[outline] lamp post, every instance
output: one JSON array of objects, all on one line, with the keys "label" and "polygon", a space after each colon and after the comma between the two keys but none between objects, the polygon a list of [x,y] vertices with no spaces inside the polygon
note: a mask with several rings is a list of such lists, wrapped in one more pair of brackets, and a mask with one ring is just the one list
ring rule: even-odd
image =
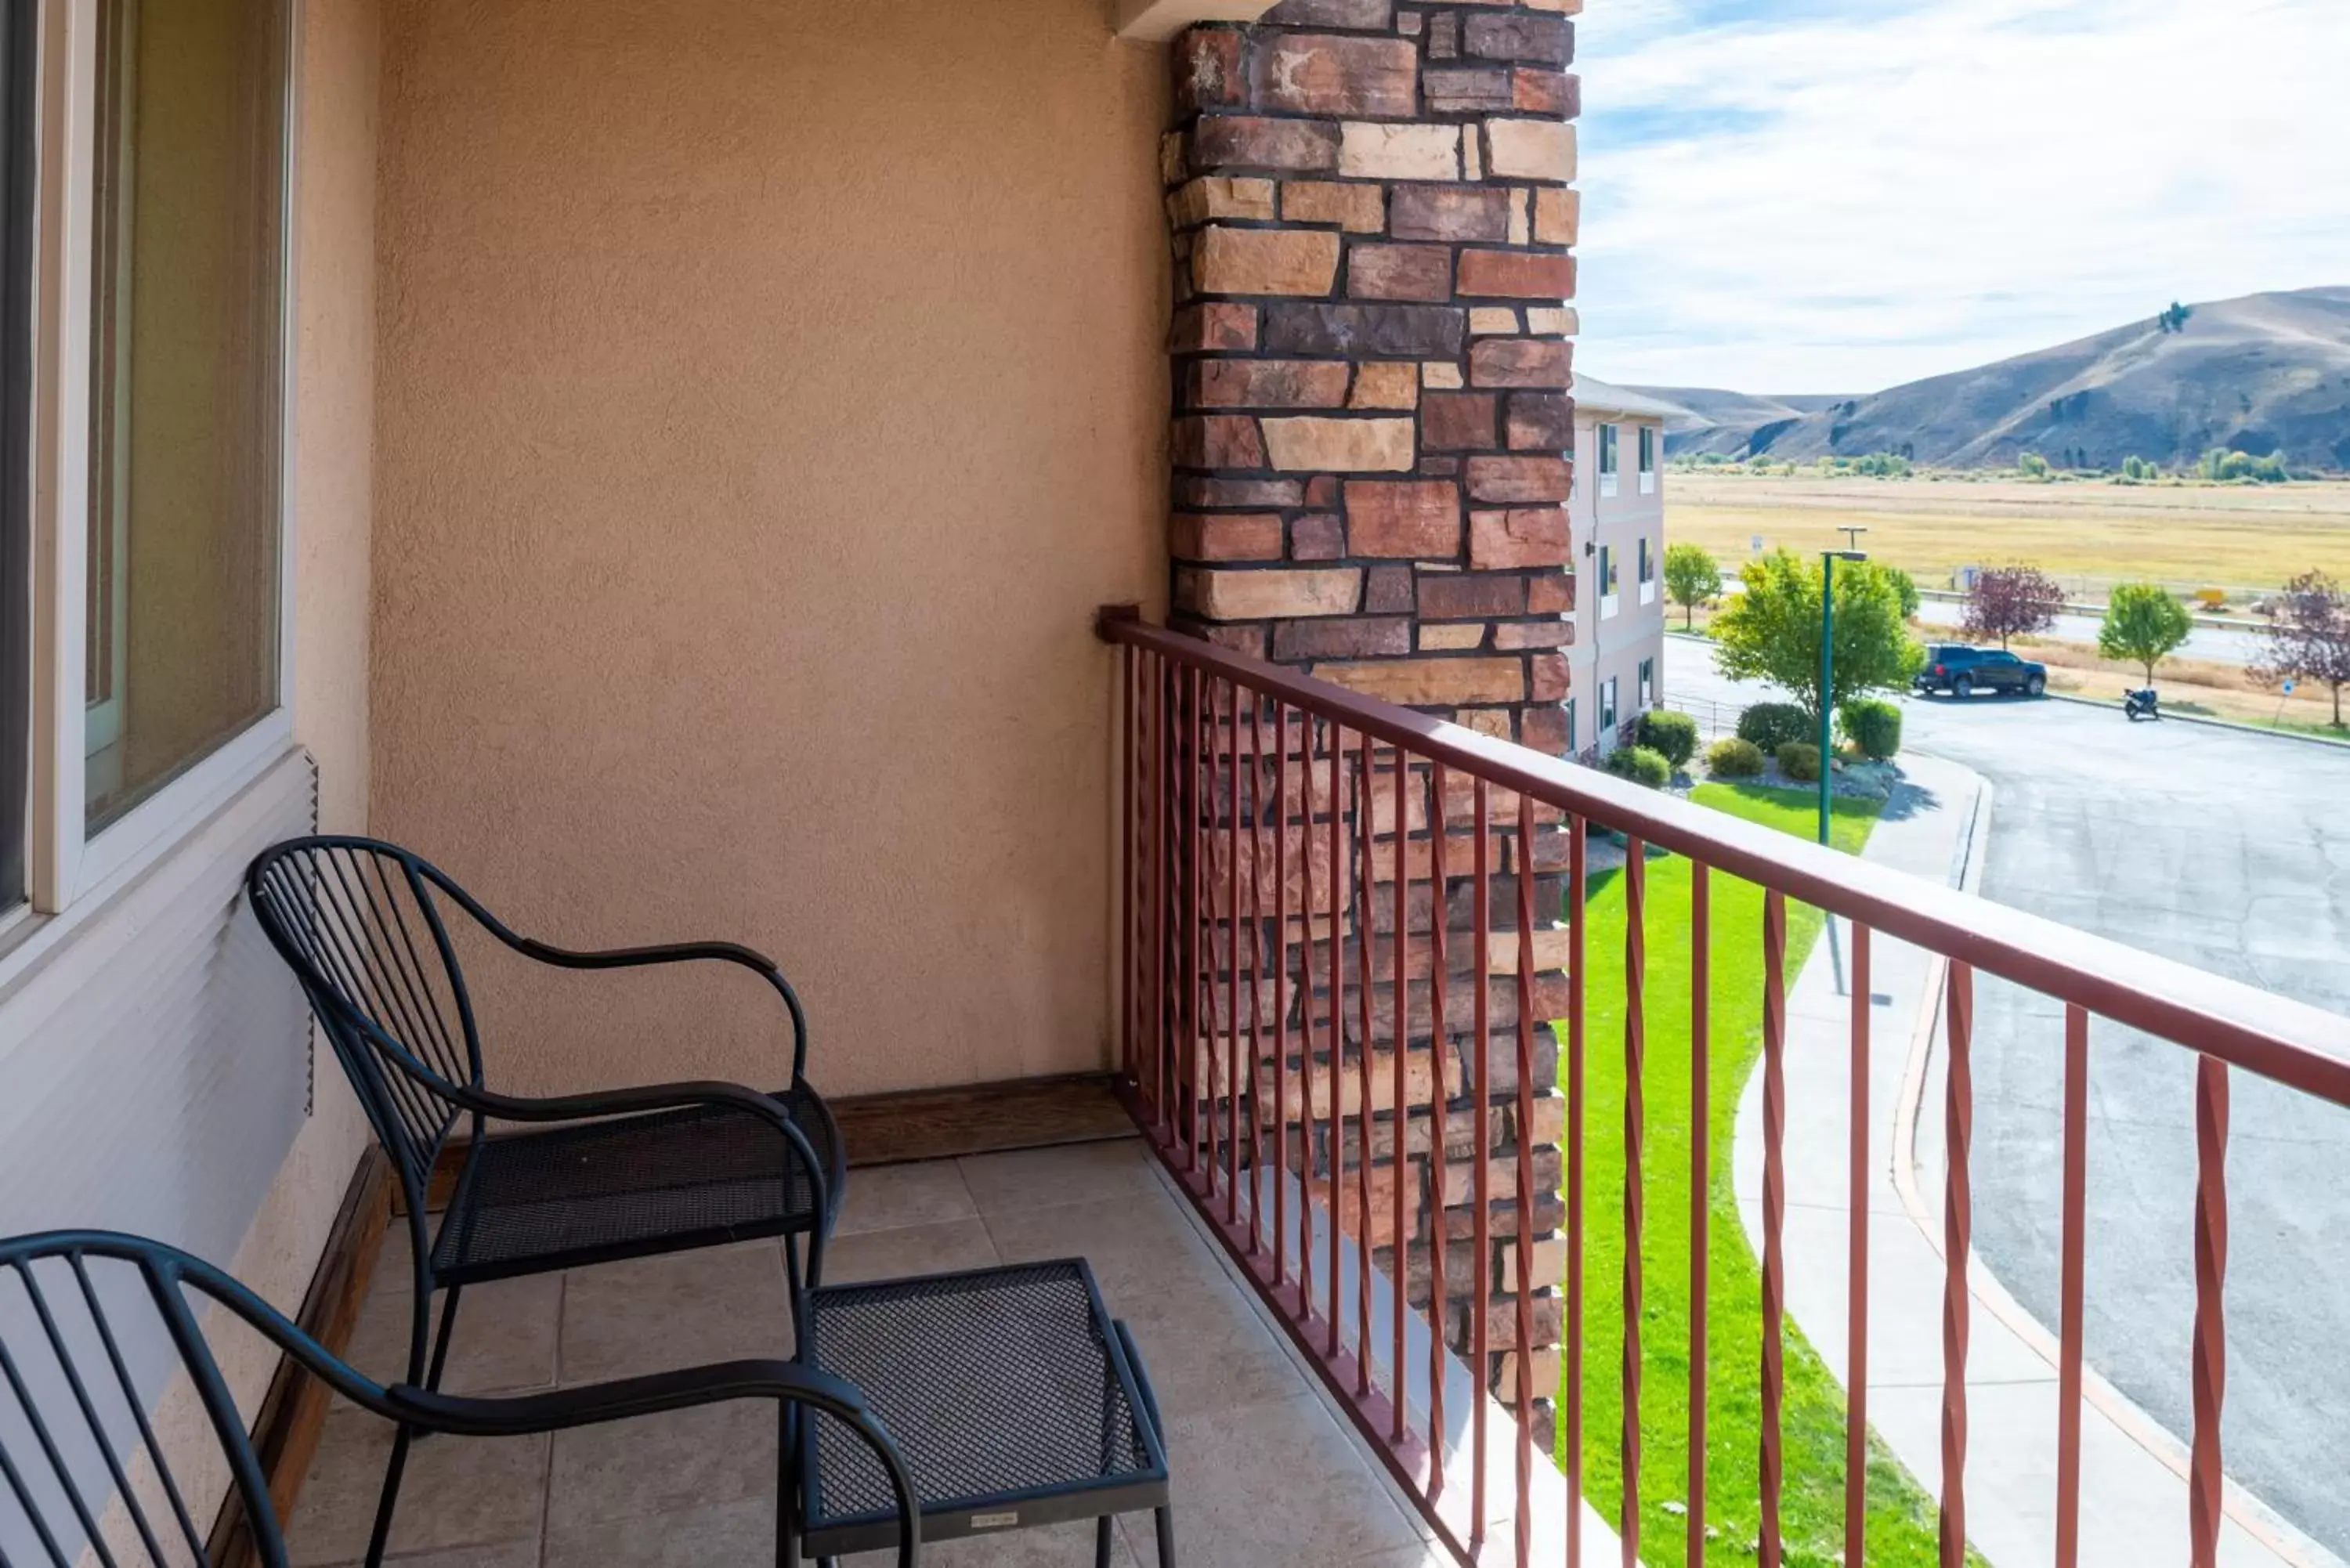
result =
[{"label": "lamp post", "polygon": [[1846,549],[1823,551],[1823,615],[1820,659],[1820,709],[1818,718],[1818,775],[1817,840],[1823,846],[1830,843],[1832,784],[1833,613],[1835,566],[1839,559],[1855,562],[1866,561],[1866,555],[1856,547],[1859,535],[1867,531],[1864,525],[1839,525],[1848,537]]}]

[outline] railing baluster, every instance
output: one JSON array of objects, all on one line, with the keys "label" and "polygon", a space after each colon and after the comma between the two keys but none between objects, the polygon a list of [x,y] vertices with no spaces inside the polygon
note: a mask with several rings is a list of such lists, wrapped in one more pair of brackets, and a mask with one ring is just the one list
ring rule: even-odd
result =
[{"label": "railing baluster", "polygon": [[1216,801],[1216,761],[1222,746],[1227,700],[1236,708],[1237,691],[1229,682],[1210,681],[1206,729],[1208,742],[1201,753],[1201,798],[1205,817],[1202,832],[1211,846],[1203,857],[1210,874],[1202,888],[1204,961],[1201,983],[1206,1026],[1192,1058],[1201,1087],[1198,1099],[1203,1128],[1204,1159],[1202,1190],[1212,1199],[1219,1166],[1217,1043],[1220,1015],[1228,1026],[1236,1021],[1237,996],[1226,986],[1220,1009],[1218,981],[1226,966],[1218,956],[1218,936],[1224,924],[1218,918],[1217,890],[1212,876],[1213,844],[1219,815]]},{"label": "railing baluster", "polygon": [[1334,1363],[1341,1352],[1341,1295],[1344,1187],[1344,1041],[1345,973],[1343,939],[1346,879],[1344,875],[1343,779],[1344,729],[1334,721],[1330,727],[1328,779],[1329,929],[1329,1118],[1327,1140],[1330,1198],[1327,1266],[1328,1319],[1326,1352]]},{"label": "railing baluster", "polygon": [[[1587,847],[1584,817],[1567,817],[1569,872],[1565,903],[1568,929],[1568,1079],[1566,1182],[1567,1270],[1565,1317],[1565,1388],[1566,1513],[1570,1522],[1580,1520],[1583,1493],[1583,1325],[1584,1311],[1586,987],[1586,908]],[[1580,1568],[1582,1535],[1571,1522],[1567,1532],[1566,1568]],[[1522,809],[1522,839],[1530,845],[1533,836],[1530,815]],[[1522,940],[1531,937],[1530,928],[1522,927]],[[1531,1006],[1530,991],[1521,1000]],[[1521,873],[1522,887],[1532,880]]]},{"label": "railing baluster", "polygon": [[1847,1304],[1845,1568],[1862,1568],[1866,1557],[1869,1214],[1872,964],[1870,928],[1853,921],[1850,1008]]},{"label": "railing baluster", "polygon": [[[1514,1296],[1515,1406],[1518,1425],[1515,1482],[1515,1563],[1523,1568],[1530,1562],[1533,1436],[1532,1305],[1529,1289],[1533,1268],[1534,1190],[1532,1160],[1534,986],[1535,965],[1534,879],[1528,870],[1534,836],[1533,797],[1521,791],[1517,818],[1519,867],[1515,877],[1517,948],[1515,1198],[1514,1246],[1519,1288]],[[1567,1561],[1575,1563],[1579,1554],[1579,1449],[1574,1446],[1579,1423],[1571,1415],[1566,1447],[1570,1490],[1567,1515]],[[1570,1366],[1579,1366],[1577,1296],[1570,1292],[1566,1336]],[[1570,1405],[1579,1412],[1580,1398],[1570,1395]],[[1575,1254],[1571,1215],[1570,1256]],[[1571,854],[1579,872],[1581,856]]]},{"label": "railing baluster", "polygon": [[[1472,1256],[1478,1272],[1471,1303],[1471,1358],[1478,1397],[1472,1407],[1472,1493],[1471,1510],[1472,1547],[1483,1544],[1487,1521],[1488,1413],[1490,1382],[1490,1310],[1492,1294],[1491,1184],[1490,905],[1489,785],[1479,776],[1472,786],[1472,826],[1474,834],[1472,909],[1475,1060],[1469,1085],[1475,1097]],[[1521,1274],[1518,1282],[1521,1292],[1532,1288],[1532,1282]]]},{"label": "railing baluster", "polygon": [[1624,1568],[1638,1568],[1640,1529],[1640,1427],[1643,1198],[1645,1027],[1644,1004],[1645,971],[1646,846],[1640,837],[1631,836],[1626,849],[1625,1023],[1624,1182],[1622,1200],[1626,1247],[1622,1267],[1621,1458],[1624,1477],[1618,1531]]},{"label": "railing baluster", "polygon": [[1275,1106],[1273,1121],[1274,1194],[1274,1279],[1276,1290],[1287,1280],[1287,1247],[1288,1017],[1287,893],[1289,803],[1289,734],[1287,704],[1276,701],[1274,711],[1275,763],[1274,800],[1275,903],[1272,950],[1275,962],[1274,976],[1275,1007],[1274,1074]]},{"label": "railing baluster", "polygon": [[1141,654],[1128,646],[1118,649],[1122,709],[1120,783],[1122,805],[1121,826],[1119,984],[1121,992],[1119,1058],[1121,1075],[1129,1079],[1134,1075],[1138,1043],[1137,949],[1139,829],[1137,780],[1137,730],[1139,722],[1138,666]]},{"label": "railing baluster", "polygon": [[2084,1314],[2088,1043],[2088,1012],[2078,1005],[2067,1005],[2064,1104],[2060,1310],[2060,1361],[2055,1568],[2074,1568],[2078,1546]]},{"label": "railing baluster", "polygon": [[[1242,687],[1235,683],[1232,692],[1230,735],[1225,742],[1229,823],[1226,942],[1223,970],[1228,1002],[1225,1064],[1227,1121],[1223,1152],[1225,1159],[1225,1210],[1227,1224],[1238,1223],[1239,1203],[1242,1079],[1239,1066],[1242,944],[1244,927],[1240,879],[1241,837],[1245,821],[1240,769]],[[1244,929],[1254,931],[1253,909]],[[1255,697],[1250,691],[1246,696],[1253,712]]]},{"label": "railing baluster", "polygon": [[1967,1272],[1971,1233],[1970,1197],[1972,970],[1956,961],[1950,965],[1947,983],[1948,1069],[1946,1090],[1946,1145],[1944,1336],[1944,1390],[1941,1428],[1942,1489],[1939,1542],[1940,1568],[1965,1568],[1964,1485],[1967,1440],[1967,1399],[1965,1378],[1970,1318]]},{"label": "railing baluster", "polygon": [[1151,917],[1150,943],[1155,978],[1152,990],[1154,1058],[1148,1078],[1154,1123],[1164,1121],[1170,1039],[1170,1001],[1168,968],[1170,942],[1171,896],[1167,883],[1172,826],[1167,709],[1171,691],[1172,670],[1164,659],[1154,655],[1152,674],[1151,757],[1155,778],[1150,794],[1153,804]]},{"label": "railing baluster", "polygon": [[1358,849],[1357,866],[1359,903],[1357,953],[1357,1003],[1359,1024],[1357,1136],[1357,1392],[1367,1397],[1373,1390],[1371,1291],[1373,1199],[1371,1180],[1374,1085],[1373,1037],[1374,1017],[1374,940],[1375,878],[1373,870],[1375,774],[1368,734],[1363,740],[1356,805]]},{"label": "railing baluster", "polygon": [[1299,1176],[1301,1192],[1298,1263],[1300,1324],[1311,1323],[1314,1292],[1314,1256],[1310,1200],[1304,1199],[1312,1174],[1315,1098],[1313,1088],[1315,966],[1314,961],[1314,900],[1312,896],[1313,752],[1315,723],[1311,715],[1301,714],[1302,727],[1299,784],[1301,912],[1300,1042]]},{"label": "railing baluster", "polygon": [[1393,1290],[1391,1382],[1394,1397],[1391,1438],[1399,1444],[1405,1438],[1408,1425],[1407,1315],[1409,1234],[1406,1226],[1406,1184],[1410,1173],[1407,1149],[1409,1123],[1408,1062],[1409,838],[1408,797],[1409,755],[1398,745],[1395,758],[1394,888],[1392,1066],[1393,1089],[1391,1159],[1393,1236]]},{"label": "railing baluster", "polygon": [[1202,966],[1201,960],[1201,924],[1208,906],[1201,888],[1203,782],[1210,776],[1202,754],[1202,673],[1191,669],[1187,708],[1191,751],[1185,770],[1186,799],[1185,822],[1189,847],[1186,883],[1187,918],[1185,925],[1187,1002],[1191,1016],[1183,1039],[1185,1169],[1196,1173],[1200,1145],[1198,1059],[1201,1044],[1211,1037],[1212,1019],[1201,1019]]},{"label": "railing baluster", "polygon": [[1249,1035],[1248,1116],[1250,1133],[1248,1167],[1249,1203],[1248,1249],[1252,1257],[1260,1254],[1264,1203],[1262,1178],[1263,1144],[1262,991],[1264,941],[1263,917],[1263,701],[1253,692],[1249,725],[1250,861],[1248,983]]},{"label": "railing baluster", "polygon": [[1703,1568],[1706,1522],[1709,1350],[1708,1334],[1711,1162],[1710,995],[1711,869],[1703,862],[1691,862],[1690,999],[1691,1030],[1690,1196],[1690,1256],[1688,1401],[1688,1469],[1685,1560],[1690,1568]]},{"label": "railing baluster", "polygon": [[1786,916],[1784,897],[1774,888],[1766,893],[1764,907],[1764,1001],[1762,1044],[1762,1116],[1764,1152],[1762,1206],[1763,1249],[1761,1275],[1762,1327],[1760,1468],[1760,1560],[1765,1568],[1777,1568],[1782,1553],[1784,1268],[1783,1240],[1785,1198],[1783,1147],[1785,1120],[1784,1055],[1786,1020],[1785,971]]},{"label": "railing baluster", "polygon": [[1447,1013],[1449,972],[1447,844],[1449,830],[1444,816],[1445,768],[1440,761],[1430,765],[1430,871],[1431,1125],[1430,1163],[1430,1497],[1440,1496],[1444,1483],[1444,1399],[1447,1303],[1446,1189],[1449,1033]]},{"label": "railing baluster", "polygon": [[2192,1429],[2189,1488],[2190,1568],[2215,1568],[2224,1504],[2221,1427],[2225,1387],[2225,1327],[2224,1295],[2228,1240],[2226,1163],[2230,1113],[2230,1081],[2227,1064],[2206,1054],[2197,1059],[2196,1104],[2198,1172],[2194,1236],[2196,1304],[2192,1357]]}]

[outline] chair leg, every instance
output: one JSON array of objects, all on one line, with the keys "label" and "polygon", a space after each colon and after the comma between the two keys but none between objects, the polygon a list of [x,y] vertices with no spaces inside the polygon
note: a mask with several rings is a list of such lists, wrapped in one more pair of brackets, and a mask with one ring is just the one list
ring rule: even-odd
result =
[{"label": "chair leg", "polygon": [[1159,1563],[1159,1568],[1176,1568],[1171,1521],[1171,1510],[1168,1507],[1161,1507],[1155,1511],[1155,1521]]},{"label": "chair leg", "polygon": [[365,1561],[366,1568],[380,1568],[388,1541],[411,1439],[411,1429],[404,1426],[397,1429]]},{"label": "chair leg", "polygon": [[795,1481],[798,1467],[795,1455],[797,1407],[790,1404],[781,1404],[778,1408],[777,1537],[777,1568],[796,1568],[800,1556],[800,1538],[798,1532],[799,1504]]},{"label": "chair leg", "polygon": [[1096,1568],[1109,1568],[1112,1561],[1114,1521],[1112,1516],[1105,1514],[1097,1519]]},{"label": "chair leg", "polygon": [[429,1391],[438,1391],[443,1375],[462,1291],[462,1285],[450,1285],[447,1289],[429,1370],[424,1386]]}]

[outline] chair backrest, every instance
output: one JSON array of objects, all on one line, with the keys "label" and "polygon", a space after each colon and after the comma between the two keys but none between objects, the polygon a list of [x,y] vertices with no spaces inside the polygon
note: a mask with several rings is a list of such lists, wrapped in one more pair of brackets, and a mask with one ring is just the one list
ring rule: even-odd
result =
[{"label": "chair backrest", "polygon": [[[383,1389],[342,1364],[243,1286],[202,1261],[160,1243],[104,1232],[54,1232],[0,1242],[0,1562],[33,1568],[209,1563],[209,1532],[192,1511],[191,1481],[217,1487],[221,1458],[264,1568],[283,1568],[287,1557],[261,1465],[190,1299],[191,1293],[217,1302],[352,1400],[388,1415]],[[213,1442],[195,1445],[183,1423],[172,1423],[175,1456],[158,1438],[152,1407],[182,1379],[199,1405]]]},{"label": "chair backrest", "polygon": [[482,1054],[470,997],[442,914],[443,898],[478,921],[488,918],[452,880],[412,853],[381,841],[350,836],[311,836],[273,845],[247,867],[246,886],[255,916],[272,944],[294,971],[411,1198],[428,1180],[439,1148],[464,1113],[449,1090],[483,1087]]}]

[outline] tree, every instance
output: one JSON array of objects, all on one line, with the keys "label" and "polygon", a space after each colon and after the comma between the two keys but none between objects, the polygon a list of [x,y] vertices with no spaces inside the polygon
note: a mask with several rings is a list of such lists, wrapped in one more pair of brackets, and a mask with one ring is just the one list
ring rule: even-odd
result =
[{"label": "tree", "polygon": [[2331,690],[2334,727],[2343,728],[2343,689],[2350,683],[2350,596],[2334,578],[2317,569],[2298,576],[2286,584],[2264,634],[2268,644],[2254,666],[2254,674],[2265,680],[2296,680],[2321,682]]},{"label": "tree", "polygon": [[[1823,708],[1819,678],[1822,597],[1820,565],[1781,549],[1741,567],[1742,592],[1731,597],[1713,621],[1718,667],[1732,679],[1762,679],[1789,691],[1815,722]],[[1866,562],[1842,562],[1835,575],[1834,690],[1825,695],[1832,710],[1872,691],[1905,689],[1922,663],[1925,650],[1908,637],[1897,588],[1885,569]]]},{"label": "tree", "polygon": [[2044,457],[2035,452],[2027,452],[2019,455],[2018,465],[2020,472],[2028,478],[2044,481],[2050,477],[2051,466]]},{"label": "tree", "polygon": [[2106,659],[2138,662],[2144,670],[2147,685],[2152,686],[2155,666],[2188,639],[2192,628],[2189,613],[2179,599],[2152,582],[2118,585],[2112,592],[2098,636],[2099,651]]},{"label": "tree", "polygon": [[2052,627],[2064,600],[2060,586],[2035,566],[2019,564],[1980,570],[1966,598],[1961,630],[1970,639],[1996,637],[2004,650],[2012,636],[2041,632]]},{"label": "tree", "polygon": [[1913,620],[1919,613],[1921,597],[1913,576],[1906,569],[1883,565],[1877,568],[1888,581],[1895,591],[1902,617],[1905,621]]},{"label": "tree", "polygon": [[1719,592],[1721,576],[1719,566],[1709,550],[1690,541],[1669,545],[1665,554],[1662,569],[1669,597],[1685,608],[1685,628],[1693,627],[1693,607],[1710,599]]}]

